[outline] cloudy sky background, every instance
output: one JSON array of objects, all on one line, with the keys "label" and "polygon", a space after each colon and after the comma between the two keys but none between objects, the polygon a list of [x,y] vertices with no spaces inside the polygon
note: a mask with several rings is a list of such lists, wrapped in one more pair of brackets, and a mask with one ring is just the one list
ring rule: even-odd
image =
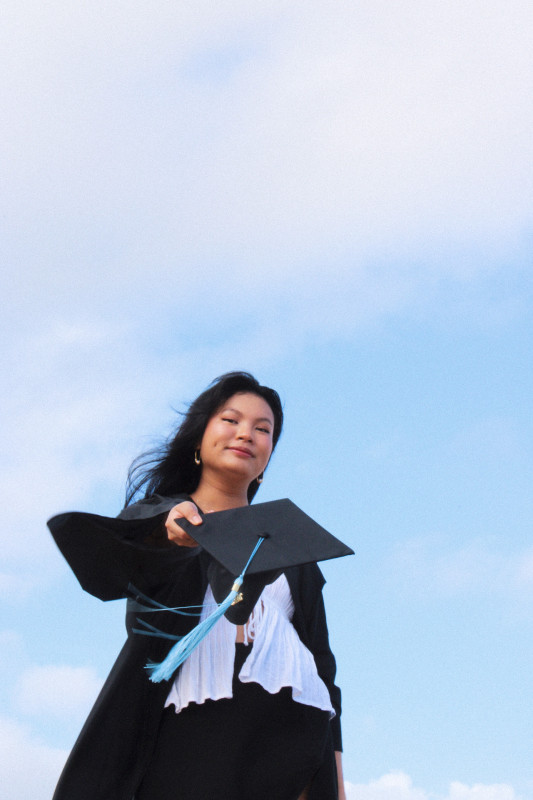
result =
[{"label": "cloudy sky background", "polygon": [[114,514],[122,505],[125,474],[131,459],[174,425],[175,413],[224,370],[248,369],[281,392],[288,424],[261,490],[262,501],[288,495],[356,550],[356,557],[324,566],[330,627],[344,693],[345,760],[350,800],[530,800],[533,796],[531,697],[533,693],[532,392],[533,7],[527,2],[378,2],[137,2],[79,3],[6,1],[0,27],[1,158],[2,408],[1,646],[0,777],[12,800],[45,800],[123,638],[122,603],[103,604],[82,593],[47,535],[46,518],[71,508]]}]

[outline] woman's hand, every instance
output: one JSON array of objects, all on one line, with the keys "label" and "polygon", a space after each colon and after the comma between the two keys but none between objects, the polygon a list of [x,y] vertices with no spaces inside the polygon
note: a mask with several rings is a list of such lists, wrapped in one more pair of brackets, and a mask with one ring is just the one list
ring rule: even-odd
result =
[{"label": "woman's hand", "polygon": [[172,508],[169,513],[165,522],[168,539],[172,542],[180,546],[189,547],[194,547],[198,546],[197,542],[190,536],[186,532],[178,523],[179,519],[185,519],[196,526],[202,523],[202,519],[198,512],[198,509],[194,503],[190,501],[183,501]]},{"label": "woman's hand", "polygon": [[338,800],[346,800],[346,796],[344,784],[344,780],[342,764],[342,751],[335,751],[335,757],[337,769],[338,787]]}]

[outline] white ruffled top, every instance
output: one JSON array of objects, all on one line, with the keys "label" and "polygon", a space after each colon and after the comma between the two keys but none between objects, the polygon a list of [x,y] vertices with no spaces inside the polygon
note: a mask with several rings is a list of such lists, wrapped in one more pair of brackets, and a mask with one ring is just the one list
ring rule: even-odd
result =
[{"label": "white ruffled top", "polygon": [[[331,718],[335,715],[326,685],[318,675],[313,655],[300,639],[291,622],[294,612],[294,606],[289,586],[284,574],[274,582],[266,586],[245,627],[245,645],[253,641],[253,646],[239,673],[239,681],[259,683],[270,694],[276,694],[284,687],[292,687],[292,700],[329,712]],[[186,660],[174,680],[164,706],[175,705],[177,714],[190,703],[202,704],[208,699],[215,700],[232,697],[232,685],[234,669],[236,627],[223,616]],[[201,621],[213,611],[215,601],[209,585],[204,598]]]}]

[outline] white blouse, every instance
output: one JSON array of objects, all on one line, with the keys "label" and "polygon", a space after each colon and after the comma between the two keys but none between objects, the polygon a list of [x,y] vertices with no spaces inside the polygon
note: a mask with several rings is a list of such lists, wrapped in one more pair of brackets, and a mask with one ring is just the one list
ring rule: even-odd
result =
[{"label": "white blouse", "polygon": [[[286,576],[282,575],[274,582],[266,586],[245,627],[245,644],[253,642],[253,646],[239,673],[239,681],[258,683],[271,694],[277,693],[284,687],[292,687],[292,696],[294,701],[329,712],[331,717],[335,716],[327,687],[318,675],[313,655],[300,639],[291,622],[294,612],[294,606]],[[202,704],[207,699],[215,700],[232,697],[232,685],[234,669],[236,627],[223,616],[186,660],[174,680],[164,706],[174,705],[177,714],[191,702]],[[215,601],[209,585],[204,598],[201,620],[205,619],[213,610]]]}]

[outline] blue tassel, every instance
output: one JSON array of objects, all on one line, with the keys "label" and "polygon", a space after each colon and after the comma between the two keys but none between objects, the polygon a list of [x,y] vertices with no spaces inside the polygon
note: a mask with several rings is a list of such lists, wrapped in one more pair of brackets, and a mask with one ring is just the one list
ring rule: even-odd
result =
[{"label": "blue tassel", "polygon": [[199,644],[233,603],[237,596],[243,580],[238,578],[233,585],[232,590],[216,610],[173,646],[163,662],[147,666],[151,672],[150,677],[151,682],[159,682],[170,679],[176,670],[180,666]]},{"label": "blue tassel", "polygon": [[170,679],[177,669],[195,649],[234,602],[239,602],[238,595],[247,569],[265,537],[260,537],[244,569],[234,583],[230,592],[217,609],[177,642],[171,649],[163,662],[156,664],[152,663],[147,665],[147,669],[150,670],[150,680],[156,683]]}]

